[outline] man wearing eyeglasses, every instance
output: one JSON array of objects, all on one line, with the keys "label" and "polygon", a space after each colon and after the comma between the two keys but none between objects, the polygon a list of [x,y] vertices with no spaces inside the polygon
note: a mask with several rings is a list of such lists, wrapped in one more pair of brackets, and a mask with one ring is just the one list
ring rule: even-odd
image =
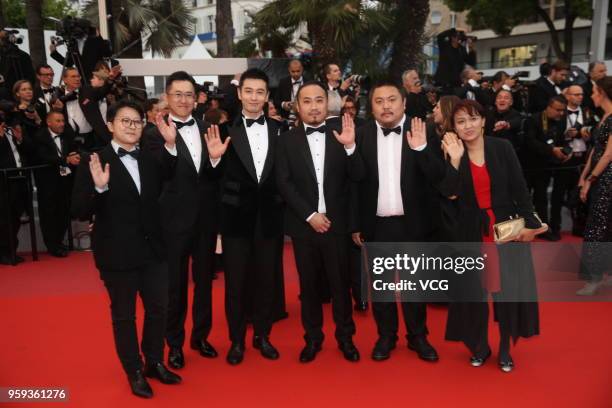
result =
[{"label": "man wearing eyeglasses", "polygon": [[[169,113],[164,119],[169,129],[175,131],[178,156],[175,174],[168,182],[160,201],[162,212],[162,226],[168,251],[169,289],[169,299],[166,341],[169,347],[168,364],[178,370],[185,365],[183,350],[188,299],[189,262],[192,258],[192,277],[194,284],[194,294],[192,310],[193,325],[189,345],[207,359],[217,357],[217,352],[207,339],[212,326],[212,278],[214,271],[214,255],[217,231],[217,191],[216,170],[213,164],[218,164],[218,160],[213,160],[211,154],[220,149],[224,152],[227,145],[213,142],[203,136],[209,127],[191,115],[195,105],[195,82],[192,76],[181,70],[167,77],[165,92]],[[164,138],[158,124],[156,128],[145,129],[141,142],[141,148],[159,153],[164,149]],[[218,134],[217,126],[210,129]]]},{"label": "man wearing eyeglasses", "polygon": [[45,122],[47,114],[53,109],[57,109],[61,110],[63,107],[63,103],[53,96],[57,92],[57,88],[53,84],[55,74],[53,68],[47,64],[42,64],[37,67],[36,73],[37,79],[37,84],[34,89],[34,98],[36,102],[37,111],[43,123]]}]

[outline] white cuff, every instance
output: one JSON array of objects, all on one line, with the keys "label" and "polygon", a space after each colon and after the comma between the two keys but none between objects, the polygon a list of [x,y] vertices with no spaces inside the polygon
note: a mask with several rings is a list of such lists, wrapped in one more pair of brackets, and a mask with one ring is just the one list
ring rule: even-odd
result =
[{"label": "white cuff", "polygon": [[175,144],[171,150],[166,143],[164,146],[170,155],[175,156],[177,156],[177,149]]},{"label": "white cuff", "polygon": [[98,188],[100,187],[95,186],[95,190],[99,193],[100,193],[100,194],[105,192],[109,190],[109,187],[107,183],[103,188]]},{"label": "white cuff", "polygon": [[318,213],[314,212],[306,218],[306,222],[309,222],[315,214],[316,214]]},{"label": "white cuff", "polygon": [[469,79],[471,80],[468,80],[468,84],[472,86],[473,87],[479,87],[479,85],[477,81],[473,79]]},{"label": "white cuff", "polygon": [[345,151],[347,155],[347,156],[351,156],[355,151],[356,149],[356,145],[355,142],[351,148],[346,148],[346,145],[345,147]]},{"label": "white cuff", "polygon": [[511,89],[508,85],[504,84],[502,85],[502,89],[503,89],[507,91],[511,91]]},{"label": "white cuff", "polygon": [[422,151],[426,148],[427,144],[428,143],[423,143],[425,144],[421,145],[416,148],[412,148],[412,150],[418,151]]},{"label": "white cuff", "polygon": [[231,84],[238,87],[239,85],[239,81],[235,79],[233,79],[230,81],[230,85]]},{"label": "white cuff", "polygon": [[214,159],[209,157],[210,162],[213,168],[217,168],[215,167],[220,163],[221,159],[221,158]]}]

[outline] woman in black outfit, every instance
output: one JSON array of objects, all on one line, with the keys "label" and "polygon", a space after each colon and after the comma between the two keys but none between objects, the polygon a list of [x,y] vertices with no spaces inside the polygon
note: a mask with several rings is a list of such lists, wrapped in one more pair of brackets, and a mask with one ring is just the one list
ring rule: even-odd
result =
[{"label": "woman in black outfit", "polygon": [[508,141],[484,135],[485,124],[483,108],[476,101],[464,100],[455,106],[452,116],[452,124],[456,133],[448,132],[443,138],[443,146],[452,166],[459,172],[458,183],[445,204],[453,240],[459,242],[491,242],[486,247],[488,257],[481,277],[462,275],[455,278],[464,290],[469,290],[470,299],[458,297],[459,301],[450,304],[445,339],[464,342],[472,353],[471,364],[476,367],[482,366],[492,353],[488,341],[488,293],[492,293],[494,315],[499,324],[500,340],[498,359],[501,371],[510,372],[514,365],[510,352],[510,340],[539,334],[539,321],[533,265],[529,246],[515,243],[500,245],[496,249],[493,243],[493,225],[519,215],[524,217],[526,226],[517,237],[517,241],[527,242],[546,229],[535,213],[516,154]]}]

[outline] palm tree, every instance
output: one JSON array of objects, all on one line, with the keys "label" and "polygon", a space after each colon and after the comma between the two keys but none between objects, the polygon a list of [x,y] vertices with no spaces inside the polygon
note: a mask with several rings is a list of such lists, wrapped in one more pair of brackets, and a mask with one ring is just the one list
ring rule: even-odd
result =
[{"label": "palm tree", "polygon": [[[113,0],[111,13],[113,17],[111,26],[114,34],[113,41],[113,49],[117,57],[141,59],[143,55],[143,38],[144,40],[144,47],[151,50],[153,54],[159,54],[165,57],[170,57],[174,49],[187,43],[193,36],[194,19],[182,0]],[[83,12],[85,17],[95,24],[98,22],[98,15],[97,0],[95,0],[85,5]],[[130,80],[136,87],[144,88],[144,80],[141,76]]]},{"label": "palm tree", "polygon": [[46,62],[46,56],[44,44],[44,32],[42,14],[42,0],[26,0],[26,23],[28,30],[30,53],[34,67],[38,65]]},{"label": "palm tree", "polygon": [[314,51],[316,61],[319,66],[329,62],[337,61],[346,51],[350,50],[360,35],[369,30],[383,30],[391,22],[386,15],[379,13],[377,8],[359,0],[277,0],[268,4],[253,16],[254,27],[260,27],[269,32],[279,32],[283,34],[297,29],[300,25],[305,24],[308,31],[308,39]]},{"label": "palm tree", "polygon": [[218,57],[232,57],[233,33],[233,28],[231,4],[231,0],[217,0],[215,26],[216,24],[217,48],[217,53]]}]

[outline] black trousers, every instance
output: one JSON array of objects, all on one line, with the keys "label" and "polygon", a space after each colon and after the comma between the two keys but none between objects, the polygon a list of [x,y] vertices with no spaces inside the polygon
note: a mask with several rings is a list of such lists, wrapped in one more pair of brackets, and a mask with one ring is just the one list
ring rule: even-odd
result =
[{"label": "black trousers", "polygon": [[47,185],[43,182],[37,182],[37,188],[38,210],[39,214],[41,231],[45,245],[49,251],[57,251],[62,245],[71,220],[70,213],[70,202],[73,183],[73,176],[58,176],[55,184]]},{"label": "black trousers", "polygon": [[567,199],[570,193],[577,185],[580,174],[580,169],[576,168],[563,168],[577,166],[582,163],[577,158],[570,160],[553,172],[553,188],[551,196],[551,207],[550,226],[551,230],[556,232],[560,231],[562,216],[561,218],[562,207],[567,201]]},{"label": "black trousers", "polygon": [[191,271],[194,285],[193,292],[192,314],[193,324],[190,341],[194,343],[200,340],[206,340],[212,328],[212,280],[214,272],[214,254],[216,243],[216,234],[210,230],[199,233],[194,231],[182,235],[166,233],[168,260],[169,290],[168,295],[168,318],[166,332],[166,341],[169,347],[182,348],[185,341],[185,324],[187,312],[188,300],[189,272],[189,260],[192,259]]},{"label": "black trousers", "polygon": [[352,299],[356,303],[367,302],[367,295],[362,285],[361,266],[361,248],[354,244],[350,235],[347,237],[348,242],[349,276]]},{"label": "black trousers", "polygon": [[[398,312],[396,302],[372,302],[372,308],[377,327],[379,337],[388,339],[397,340],[398,322]],[[419,302],[401,302],[401,306],[408,337],[426,336],[428,332],[426,325],[426,304]],[[403,242],[407,241],[406,225],[401,217],[377,217],[374,236],[374,242]]]},{"label": "black trousers", "polygon": [[[0,178],[0,256],[10,257],[15,254],[18,246],[18,233],[21,226],[20,221],[21,215],[25,212],[27,203],[28,195],[26,183],[24,179],[9,179],[7,184]],[[13,254],[11,254],[10,243],[11,239],[14,245]]]},{"label": "black trousers", "polygon": [[[247,238],[222,236],[225,283],[225,310],[229,328],[229,336],[232,343],[244,344],[249,307],[251,305],[254,334],[261,337],[266,337],[270,335],[273,319],[273,310],[275,290],[275,277],[279,252],[278,238]],[[248,292],[252,293],[252,302],[250,305]],[[249,287],[250,282],[255,286]]]},{"label": "black trousers", "polygon": [[552,175],[552,171],[548,170],[539,169],[530,169],[525,171],[525,178],[530,192],[532,192],[533,202],[536,211],[543,223],[549,223],[549,214],[548,207],[549,203],[548,194],[548,187],[550,183]]},{"label": "black trousers", "polygon": [[302,324],[306,332],[304,337],[307,342],[323,342],[324,336],[322,329],[323,323],[322,297],[319,291],[319,272],[323,272],[329,285],[331,296],[333,317],[336,327],[335,336],[338,342],[350,340],[355,332],[355,325],[352,316],[352,308],[350,296],[350,284],[347,257],[348,244],[345,235],[323,234],[314,232],[306,237],[292,238],[294,251],[300,286],[301,314]]},{"label": "black trousers", "polygon": [[137,294],[140,294],[144,306],[145,314],[141,345],[141,349],[148,364],[154,364],[163,361],[164,332],[165,334],[168,294],[168,276],[166,263],[151,263],[146,266],[135,270],[125,271],[102,271],[103,279],[111,301],[111,312],[114,338],[116,350],[124,370],[129,375],[142,368],[142,361],[139,349],[135,319],[136,303]]},{"label": "black trousers", "polygon": [[[372,302],[372,309],[379,337],[397,340],[398,320],[397,306],[395,302]],[[427,316],[427,309],[425,303],[417,302],[402,302],[400,303],[404,316],[404,322],[409,339],[414,337],[425,336],[429,333],[426,326]],[[410,226],[400,217],[377,217],[374,235],[374,241],[379,242],[402,242],[407,241],[407,231]]]}]

